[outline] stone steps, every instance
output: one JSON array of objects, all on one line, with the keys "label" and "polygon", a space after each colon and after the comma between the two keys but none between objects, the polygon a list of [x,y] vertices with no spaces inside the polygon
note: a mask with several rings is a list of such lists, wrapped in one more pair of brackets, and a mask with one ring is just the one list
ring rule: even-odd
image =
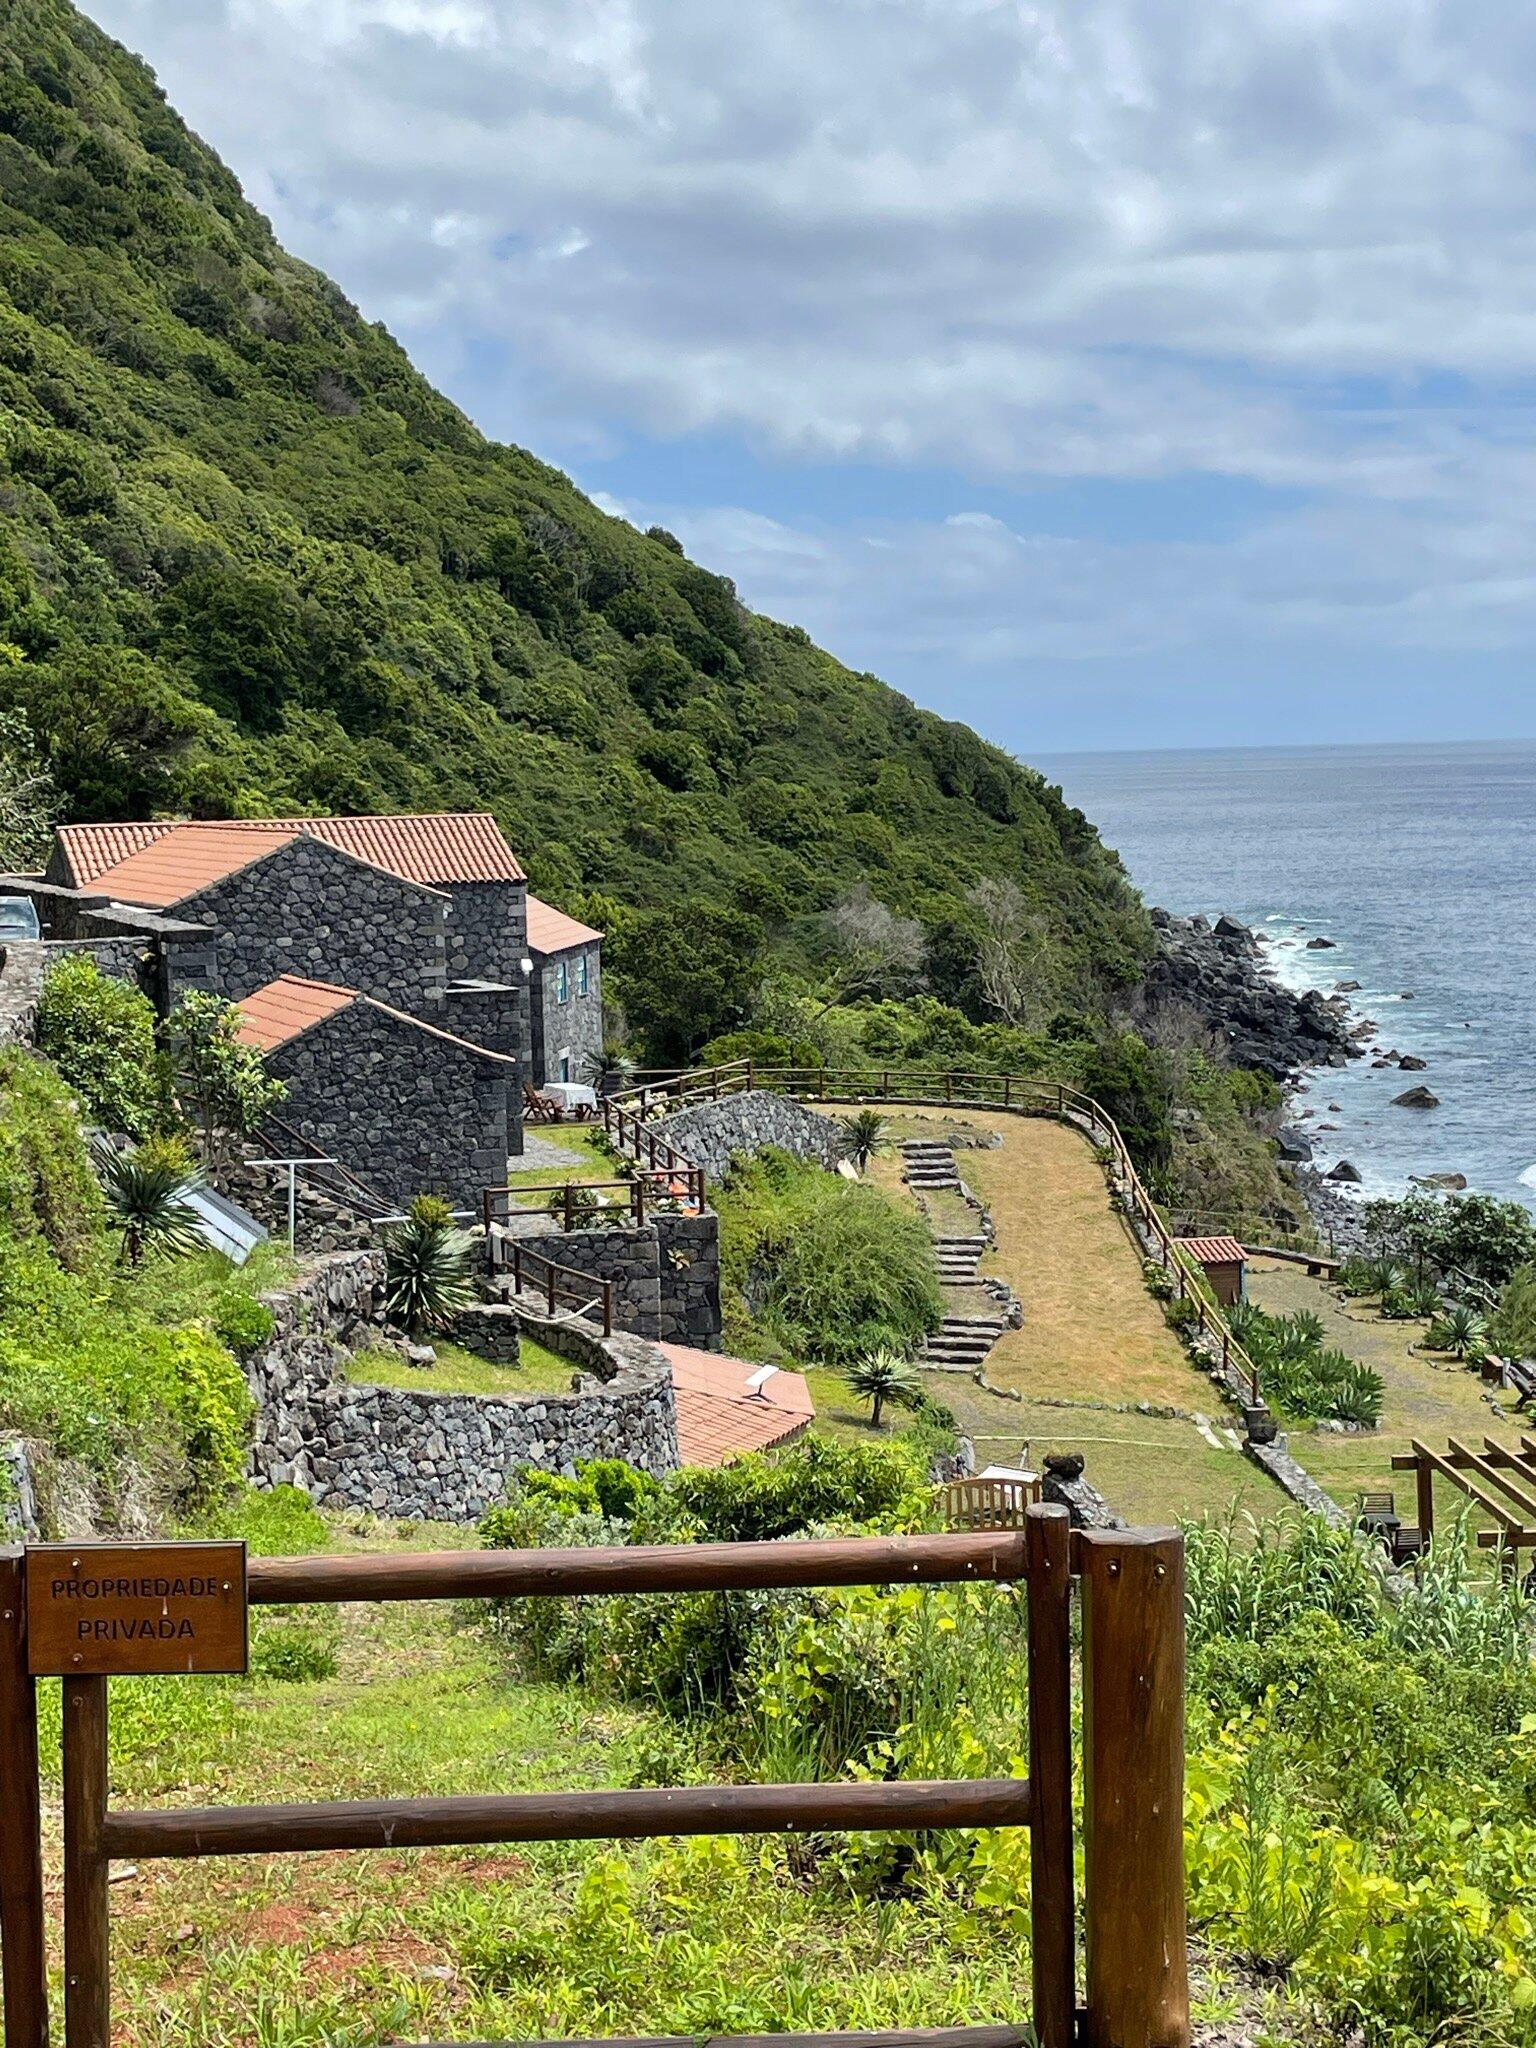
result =
[{"label": "stone steps", "polygon": [[904,1141],[902,1147],[904,1177],[908,1185],[916,1189],[939,1190],[959,1187],[959,1176],[952,1148],[939,1142],[912,1139]]}]

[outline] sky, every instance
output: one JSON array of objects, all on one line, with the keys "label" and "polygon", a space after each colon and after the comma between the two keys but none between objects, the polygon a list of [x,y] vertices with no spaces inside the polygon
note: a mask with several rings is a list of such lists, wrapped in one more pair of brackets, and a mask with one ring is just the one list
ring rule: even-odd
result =
[{"label": "sky", "polygon": [[748,601],[1026,757],[1065,749],[1536,737],[1536,12],[1498,0],[476,0],[86,0],[95,20],[151,62],[174,105],[229,163],[289,248],[331,274],[489,434],[530,447],[623,517],[667,526]]}]

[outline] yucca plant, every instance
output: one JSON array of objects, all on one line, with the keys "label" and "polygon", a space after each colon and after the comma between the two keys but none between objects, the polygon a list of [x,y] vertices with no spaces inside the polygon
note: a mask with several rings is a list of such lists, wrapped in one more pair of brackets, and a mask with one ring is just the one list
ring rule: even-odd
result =
[{"label": "yucca plant", "polygon": [[872,1403],[871,1424],[879,1428],[885,1404],[913,1407],[921,1396],[921,1383],[913,1367],[897,1353],[888,1349],[880,1349],[855,1360],[844,1368],[844,1375],[854,1391]]},{"label": "yucca plant", "polygon": [[473,1277],[474,1239],[455,1225],[451,1210],[437,1196],[419,1195],[411,1202],[405,1221],[386,1230],[386,1303],[391,1314],[413,1333],[442,1326],[476,1298]]},{"label": "yucca plant", "polygon": [[879,1111],[872,1108],[862,1108],[840,1119],[838,1126],[846,1156],[861,1175],[866,1172],[871,1159],[875,1154],[888,1148],[891,1141],[890,1124]]},{"label": "yucca plant", "polygon": [[94,1155],[111,1225],[121,1233],[121,1254],[127,1265],[138,1266],[152,1252],[179,1257],[205,1248],[198,1215],[187,1198],[203,1185],[205,1176],[175,1139],[149,1139],[132,1151],[120,1152],[103,1141],[98,1143]]},{"label": "yucca plant", "polygon": [[1480,1356],[1486,1345],[1487,1327],[1484,1317],[1467,1303],[1458,1303],[1451,1306],[1431,1326],[1426,1338],[1431,1346],[1463,1361]]}]

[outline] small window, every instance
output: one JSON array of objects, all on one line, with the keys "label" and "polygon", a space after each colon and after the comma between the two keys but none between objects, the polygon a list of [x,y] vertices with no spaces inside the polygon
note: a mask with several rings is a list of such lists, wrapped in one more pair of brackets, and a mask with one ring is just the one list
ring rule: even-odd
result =
[{"label": "small window", "polygon": [[559,1057],[559,1078],[561,1082],[568,1083],[574,1081],[573,1064],[573,1059],[571,1051],[562,1051]]},{"label": "small window", "polygon": [[569,965],[563,957],[557,964],[556,979],[556,999],[558,1004],[564,1004],[569,1000],[570,992]]},{"label": "small window", "polygon": [[577,995],[585,998],[589,993],[589,963],[587,954],[583,952],[578,958],[577,967]]}]

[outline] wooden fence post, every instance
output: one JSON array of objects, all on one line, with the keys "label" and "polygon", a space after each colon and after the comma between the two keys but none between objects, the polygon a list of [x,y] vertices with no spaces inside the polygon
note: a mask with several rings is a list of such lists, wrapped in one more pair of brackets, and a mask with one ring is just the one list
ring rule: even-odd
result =
[{"label": "wooden fence post", "polygon": [[1075,1929],[1072,1809],[1070,1517],[1063,1506],[1031,1504],[1025,1513],[1028,1639],[1029,1776],[1032,1789],[1031,1855],[1033,2019],[1038,2048],[1071,2048],[1075,2038]]},{"label": "wooden fence post", "polygon": [[3,1969],[4,2048],[46,2048],[49,2032],[35,1684],[27,1669],[25,1634],[25,1564],[21,1550],[0,1550],[0,1775],[5,1791],[0,1801],[0,1965]]},{"label": "wooden fence post", "polygon": [[1084,2048],[1188,2048],[1190,2038],[1183,1844],[1184,1709],[1184,1552],[1178,1530],[1086,1532],[1079,1538],[1084,1620],[1085,1913],[1087,1988]]},{"label": "wooden fence post", "polygon": [[1421,1545],[1427,1548],[1433,1540],[1435,1513],[1434,1509],[1433,1470],[1426,1458],[1419,1456],[1415,1466],[1416,1502]]},{"label": "wooden fence post", "polygon": [[110,1974],[108,1900],[108,1861],[103,1845],[103,1826],[108,1798],[107,1681],[101,1676],[63,1679],[63,1740],[65,2017],[65,2048],[110,2048]]}]

